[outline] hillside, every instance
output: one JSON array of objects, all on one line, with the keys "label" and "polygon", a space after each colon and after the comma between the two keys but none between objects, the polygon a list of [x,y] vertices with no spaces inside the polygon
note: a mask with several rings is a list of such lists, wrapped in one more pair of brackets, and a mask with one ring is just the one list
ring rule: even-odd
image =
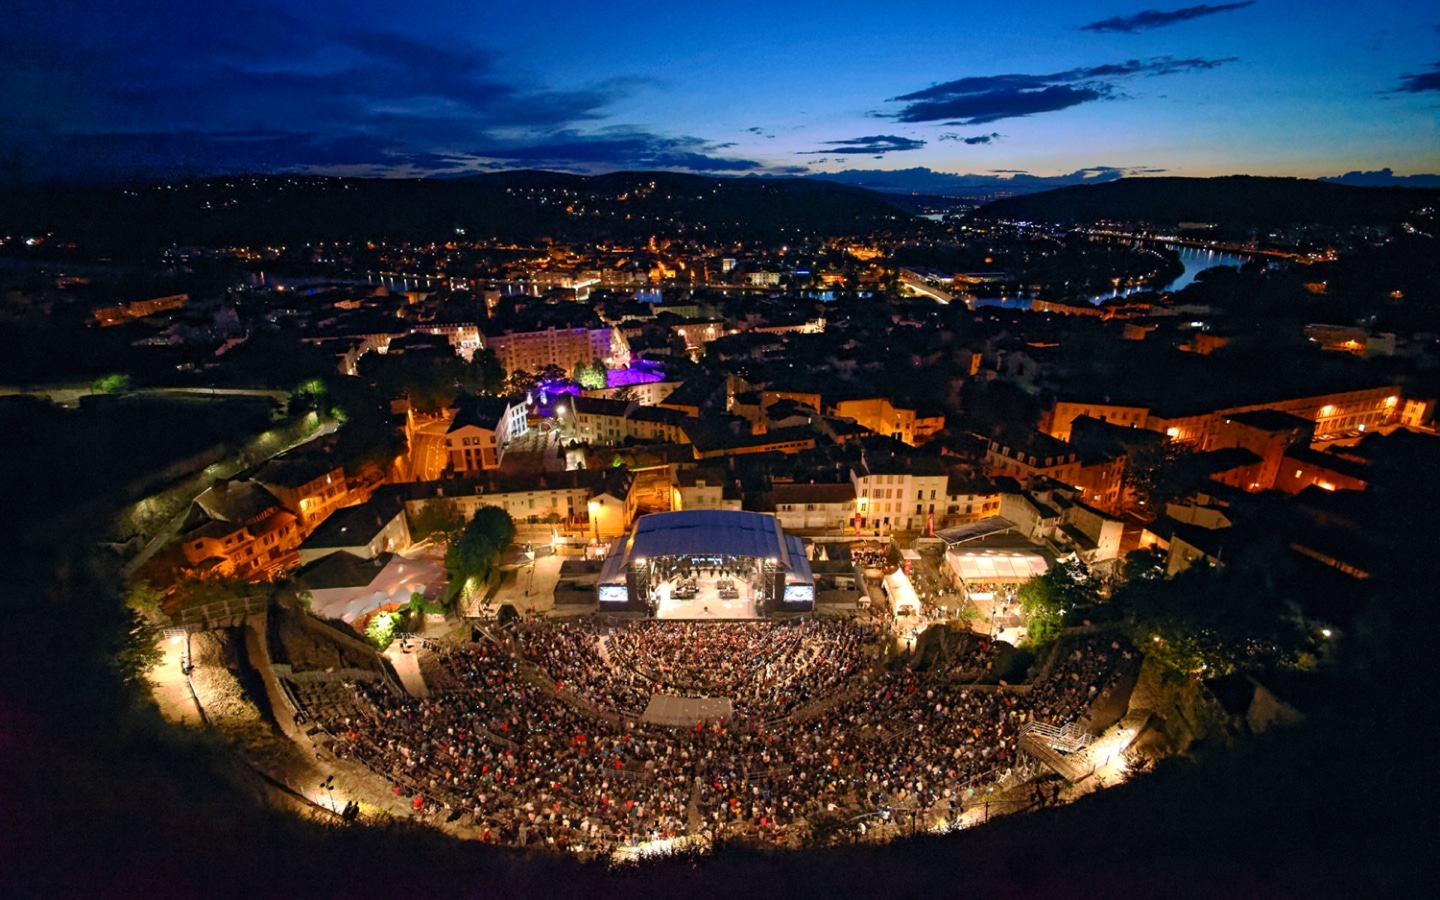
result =
[{"label": "hillside", "polygon": [[592,177],[536,171],[516,171],[450,179],[400,180],[281,176],[229,177],[128,188],[44,186],[12,192],[0,199],[0,233],[53,232],[56,238],[125,253],[174,244],[210,246],[335,240],[437,241],[494,238],[513,240],[634,240],[654,235],[715,241],[770,240],[809,234],[834,235],[866,233],[909,225],[912,218],[880,195],[858,188],[799,179],[735,179],[663,173],[615,173]]},{"label": "hillside", "polygon": [[1304,179],[1243,176],[1229,176],[1209,179],[1164,177],[1128,178],[1101,184],[1075,186],[996,201],[980,208],[972,215],[977,219],[1083,224],[1104,220],[1148,223],[1156,227],[1171,228],[1182,222],[1208,223],[1228,232],[1302,225],[1338,227],[1383,226],[1400,222],[1417,210],[1435,203],[1440,191],[1429,189],[1356,187]]}]

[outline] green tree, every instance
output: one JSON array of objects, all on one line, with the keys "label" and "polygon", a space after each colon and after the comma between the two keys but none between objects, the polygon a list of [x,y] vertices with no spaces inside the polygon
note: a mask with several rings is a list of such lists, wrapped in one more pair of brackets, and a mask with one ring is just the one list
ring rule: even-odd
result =
[{"label": "green tree", "polygon": [[445,612],[445,606],[442,602],[428,600],[424,594],[417,591],[413,592],[405,608],[411,616],[433,615]]},{"label": "green tree", "polygon": [[270,591],[270,586],[265,584],[255,585],[240,578],[220,577],[186,577],[176,583],[173,593],[178,609],[186,609],[204,606],[214,603],[232,602]]},{"label": "green tree", "polygon": [[290,393],[287,407],[289,414],[293,416],[302,414],[306,412],[323,410],[327,388],[324,380],[320,378],[313,378],[305,380],[295,387]]},{"label": "green tree", "polygon": [[465,527],[466,523],[455,501],[451,498],[436,498],[428,501],[413,518],[410,524],[412,536],[417,539],[430,537],[450,543]]},{"label": "green tree", "polygon": [[391,612],[381,612],[372,617],[365,629],[365,638],[379,649],[384,649],[393,641],[396,629],[396,618]]},{"label": "green tree", "polygon": [[505,381],[505,372],[494,352],[487,348],[474,351],[471,362],[463,367],[457,379],[460,388],[471,393],[498,393],[503,389]]},{"label": "green tree", "polygon": [[1191,675],[1218,676],[1240,671],[1293,666],[1310,648],[1310,637],[1303,631],[1285,591],[1266,583],[1271,575],[1239,558],[1234,563],[1218,567],[1196,564],[1170,578],[1148,576],[1128,581],[1115,592],[1111,600],[1122,608],[1132,641],[1169,668]]},{"label": "green tree", "polygon": [[536,376],[524,369],[517,369],[508,375],[503,384],[503,391],[508,394],[523,394],[533,389],[537,382]]},{"label": "green tree", "polygon": [[1022,614],[1028,618],[1028,638],[1031,645],[1042,646],[1049,643],[1059,636],[1066,615],[1094,606],[1099,602],[1098,585],[1082,563],[1072,560],[1057,564],[1042,575],[1034,576],[1021,585],[1017,592]]},{"label": "green tree", "polygon": [[130,627],[123,645],[115,656],[115,666],[122,681],[135,686],[146,687],[145,676],[164,659],[164,652],[160,645],[161,631],[157,625],[138,609],[127,610],[130,620]]},{"label": "green tree", "polygon": [[389,404],[373,383],[361,378],[337,375],[327,380],[327,393],[332,404],[331,416],[341,423],[336,439],[337,462],[357,468],[368,463],[387,466],[405,447],[404,433],[390,412]]},{"label": "green tree", "polygon": [[1166,553],[1153,545],[1149,548],[1138,549],[1128,554],[1123,561],[1120,580],[1122,584],[1134,584],[1158,581],[1166,578],[1167,560]]},{"label": "green tree", "polygon": [[607,385],[607,369],[602,359],[594,358],[589,365],[578,363],[575,368],[575,380],[582,388],[591,389],[604,389]]},{"label": "green tree", "polygon": [[109,394],[122,393],[131,389],[132,385],[132,378],[127,374],[116,373],[104,376],[98,379],[92,384],[92,388],[96,393]]},{"label": "green tree", "polygon": [[145,580],[140,580],[132,584],[127,590],[124,597],[126,605],[140,614],[150,621],[155,622],[168,621],[168,616],[163,612],[162,605],[166,595]]},{"label": "green tree", "polygon": [[451,542],[445,557],[445,567],[450,577],[451,593],[467,597],[488,580],[515,535],[515,526],[509,514],[499,507],[484,506],[479,509],[457,538]]},{"label": "green tree", "polygon": [[537,384],[570,382],[565,370],[553,364],[548,364],[541,367],[535,375],[535,383]]}]

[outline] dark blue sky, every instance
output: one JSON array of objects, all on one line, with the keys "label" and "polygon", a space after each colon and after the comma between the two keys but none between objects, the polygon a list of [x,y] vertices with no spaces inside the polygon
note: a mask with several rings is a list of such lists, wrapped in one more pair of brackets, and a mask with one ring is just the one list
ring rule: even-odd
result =
[{"label": "dark blue sky", "polygon": [[657,168],[735,174],[914,168],[1005,178],[1013,170],[1049,177],[1096,169],[1202,176],[1235,173],[1318,177],[1388,167],[1401,175],[1440,171],[1440,13],[1432,3],[1391,0],[1367,4],[1273,0],[1151,7],[1145,2],[767,2],[483,3],[442,0],[263,2],[9,0],[0,35],[0,179],[81,178],[133,173],[291,171],[400,175],[531,167],[586,171]]}]

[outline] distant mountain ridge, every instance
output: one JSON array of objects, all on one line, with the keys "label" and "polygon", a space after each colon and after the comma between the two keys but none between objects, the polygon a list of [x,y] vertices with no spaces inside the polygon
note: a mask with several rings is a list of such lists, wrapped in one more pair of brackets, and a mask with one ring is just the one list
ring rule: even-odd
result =
[{"label": "distant mountain ridge", "polygon": [[1418,208],[1435,202],[1440,190],[1402,187],[1360,187],[1305,179],[1251,176],[1228,176],[1213,178],[1160,177],[1123,178],[1103,184],[1074,186],[987,203],[972,214],[975,219],[1027,220],[1061,224],[1084,224],[1104,220],[1146,222],[1159,226],[1173,226],[1181,222],[1204,222],[1228,229],[1276,227],[1299,223],[1340,226],[1378,225],[1398,222]]},{"label": "distant mountain ridge", "polygon": [[1322,177],[1320,181],[1356,186],[1387,187],[1440,188],[1440,174],[1417,174],[1406,176],[1396,176],[1389,167],[1378,170],[1370,171],[1352,171],[1340,176]]},{"label": "distant mountain ridge", "polygon": [[659,172],[619,172],[594,177],[524,169],[449,179],[358,179],[309,176],[230,176],[127,188],[46,186],[10,191],[0,195],[0,227],[13,231],[52,231],[72,239],[139,250],[172,243],[216,245],[278,241],[354,240],[454,240],[459,234],[474,238],[583,240],[693,237],[719,241],[777,239],[804,233],[835,235],[866,233],[911,225],[912,217],[881,195],[860,188],[804,179],[731,178]]},{"label": "distant mountain ridge", "polygon": [[1022,172],[999,174],[955,174],[938,172],[923,166],[898,170],[845,170],[839,173],[808,175],[808,179],[844,184],[884,193],[929,195],[942,197],[989,198],[1028,194],[1070,185],[1103,183],[1121,178],[1128,171],[1111,167],[1094,167],[1059,176],[1038,176]]}]

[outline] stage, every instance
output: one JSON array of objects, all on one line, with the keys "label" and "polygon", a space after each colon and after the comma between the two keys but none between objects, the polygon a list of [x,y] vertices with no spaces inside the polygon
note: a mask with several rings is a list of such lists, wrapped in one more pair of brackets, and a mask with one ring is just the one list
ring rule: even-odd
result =
[{"label": "stage", "polygon": [[656,586],[655,593],[659,600],[656,615],[658,619],[703,619],[726,620],[759,618],[751,586],[739,577],[697,575],[692,577],[672,579]]}]

